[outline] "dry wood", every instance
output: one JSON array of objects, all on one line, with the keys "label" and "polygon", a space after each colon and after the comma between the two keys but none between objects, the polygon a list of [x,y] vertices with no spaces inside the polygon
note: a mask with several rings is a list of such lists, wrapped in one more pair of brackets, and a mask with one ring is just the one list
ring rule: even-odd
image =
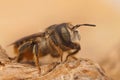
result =
[{"label": "dry wood", "polygon": [[67,61],[63,63],[58,64],[56,63],[44,65],[40,66],[42,70],[40,76],[38,73],[38,69],[36,67],[29,64],[23,64],[12,62],[8,57],[5,51],[6,50],[3,50],[0,46],[0,80],[112,80],[108,78],[105,73],[103,69],[96,63],[88,59],[82,59],[82,58],[78,60],[75,60],[71,58]]}]

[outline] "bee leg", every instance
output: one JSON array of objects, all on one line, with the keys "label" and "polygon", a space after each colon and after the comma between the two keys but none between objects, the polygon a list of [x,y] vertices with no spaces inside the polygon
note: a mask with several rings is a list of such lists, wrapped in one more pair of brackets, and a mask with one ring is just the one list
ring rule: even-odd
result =
[{"label": "bee leg", "polygon": [[55,44],[51,39],[49,40],[52,46],[53,46],[60,56],[60,61],[63,62],[63,52],[59,46],[57,45],[55,45]]},{"label": "bee leg", "polygon": [[54,46],[60,56],[60,63],[64,62],[63,61],[63,51],[59,48],[61,47],[59,47],[55,45],[56,46]]},{"label": "bee leg", "polygon": [[62,50],[58,47],[56,49],[60,55],[60,59],[62,63],[63,61],[63,54]]},{"label": "bee leg", "polygon": [[23,53],[26,48],[30,47],[31,43],[29,42],[24,43],[23,45],[19,47],[18,52],[19,50],[19,55],[17,57],[16,61],[19,62],[23,59]]},{"label": "bee leg", "polygon": [[33,46],[33,52],[35,64],[38,68],[39,72],[39,75],[41,73],[41,69],[39,63],[39,59],[38,48],[38,44],[36,42]]},{"label": "bee leg", "polygon": [[74,60],[78,60],[76,57],[71,55],[71,56]]},{"label": "bee leg", "polygon": [[78,51],[79,53],[79,51],[81,48],[79,44],[73,43],[69,46],[73,49],[75,49],[75,51],[69,53],[66,58],[65,62],[68,60],[69,56],[70,56],[75,59],[77,60],[77,58],[73,56],[72,55],[76,54]]},{"label": "bee leg", "polygon": [[18,63],[22,60],[23,60],[23,53],[19,53],[19,54],[16,60]]}]

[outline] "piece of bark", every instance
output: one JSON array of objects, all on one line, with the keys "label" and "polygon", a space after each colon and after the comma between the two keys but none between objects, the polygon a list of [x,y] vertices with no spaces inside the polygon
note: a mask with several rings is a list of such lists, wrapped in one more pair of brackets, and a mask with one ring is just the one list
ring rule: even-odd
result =
[{"label": "piece of bark", "polygon": [[39,66],[41,67],[41,72],[40,76],[38,73],[38,69],[36,67],[29,64],[25,64],[15,63],[11,62],[6,54],[7,53],[1,52],[0,51],[0,56],[4,56],[2,57],[0,57],[0,63],[3,63],[1,64],[0,65],[0,80],[112,80],[108,78],[105,73],[103,69],[96,63],[88,59],[82,59],[82,58],[78,60],[75,60],[71,58],[67,61],[63,63],[58,64],[56,63],[44,65]]},{"label": "piece of bark", "polygon": [[0,65],[4,65],[10,62],[9,58],[5,50],[1,48],[3,47],[0,46]]}]

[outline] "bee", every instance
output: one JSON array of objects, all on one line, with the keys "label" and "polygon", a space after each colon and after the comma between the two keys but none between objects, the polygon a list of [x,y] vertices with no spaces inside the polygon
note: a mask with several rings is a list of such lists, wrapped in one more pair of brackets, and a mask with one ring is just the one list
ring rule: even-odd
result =
[{"label": "bee", "polygon": [[39,58],[43,57],[49,54],[54,58],[60,58],[61,62],[63,62],[63,53],[66,52],[69,54],[66,57],[65,61],[67,61],[68,57],[71,56],[72,56],[77,53],[81,49],[80,44],[76,41],[81,39],[79,34],[78,27],[83,26],[93,26],[93,27],[97,25],[89,24],[83,24],[75,25],[75,26],[69,23],[62,23],[60,24],[56,24],[52,25],[47,28],[46,28],[44,32],[39,32],[22,38],[12,43],[11,45],[14,45],[14,50],[16,54],[17,52],[17,57],[16,61],[19,62],[21,62],[25,57],[28,60],[34,60],[35,63],[38,68],[40,74],[41,72],[41,70],[39,62]]}]

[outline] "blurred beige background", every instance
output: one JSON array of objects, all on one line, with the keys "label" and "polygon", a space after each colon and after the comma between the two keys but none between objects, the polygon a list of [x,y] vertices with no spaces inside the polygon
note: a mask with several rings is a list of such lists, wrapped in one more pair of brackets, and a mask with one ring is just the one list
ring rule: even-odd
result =
[{"label": "blurred beige background", "polygon": [[[41,31],[45,31],[43,30],[50,25],[58,23],[67,22],[72,22],[73,24],[84,23],[90,23],[95,24],[98,26],[95,28],[83,27],[79,28],[79,29],[81,36],[81,41],[80,41],[82,49],[78,55],[78,57],[86,57],[95,61],[98,61],[101,65],[103,61],[107,59],[108,62],[102,66],[106,69],[106,64],[111,60],[114,63],[119,59],[120,61],[120,54],[118,50],[120,49],[120,4],[120,0],[0,0],[0,44],[5,48],[6,48],[8,53],[9,53],[13,52],[11,48],[6,46],[18,39],[27,35]],[[117,72],[113,72],[116,74],[111,74],[111,76],[116,77]],[[115,69],[117,68],[115,67],[111,67]],[[110,64],[111,65],[109,66],[114,65],[114,64]],[[110,56],[108,55],[112,55],[112,57]],[[115,63],[117,64],[119,64],[119,63]]]}]

